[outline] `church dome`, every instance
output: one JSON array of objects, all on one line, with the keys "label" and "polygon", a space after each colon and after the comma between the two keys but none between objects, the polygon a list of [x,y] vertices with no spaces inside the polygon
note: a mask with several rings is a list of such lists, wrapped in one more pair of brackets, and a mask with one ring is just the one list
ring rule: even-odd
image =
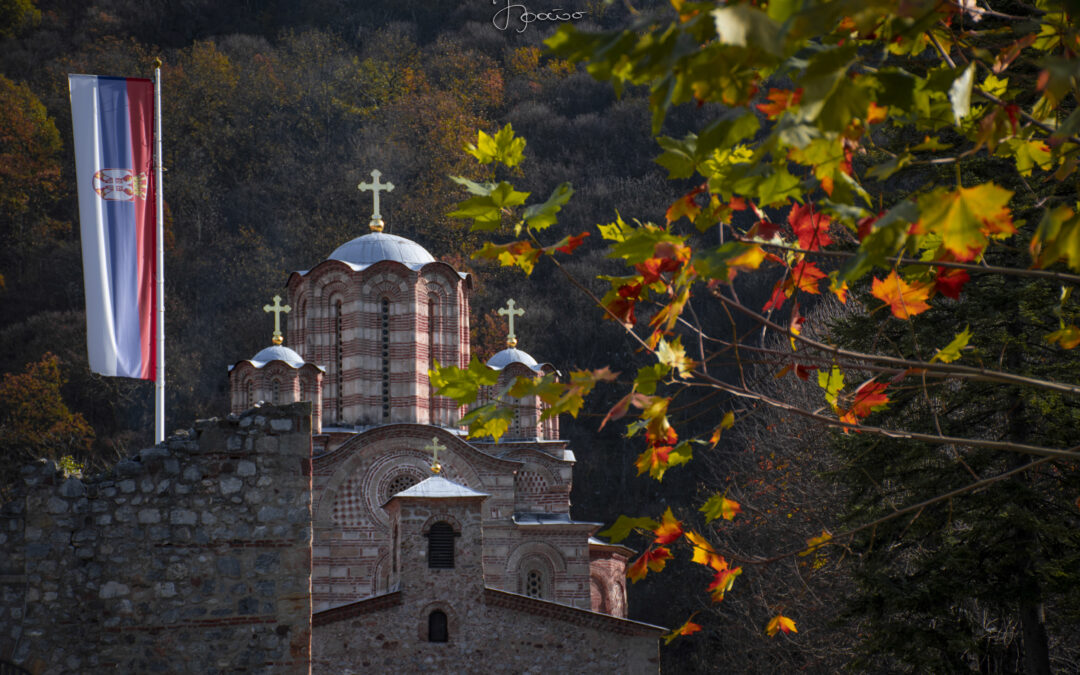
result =
[{"label": "church dome", "polygon": [[512,347],[503,350],[491,357],[487,362],[487,366],[496,370],[501,370],[513,363],[520,363],[538,372],[541,368],[533,357],[524,351]]},{"label": "church dome", "polygon": [[266,348],[257,353],[254,357],[248,360],[258,369],[273,361],[282,361],[294,368],[299,368],[305,365],[305,362],[299,354],[290,348],[280,345],[275,345]]},{"label": "church dome", "polygon": [[427,264],[435,261],[434,257],[422,246],[406,238],[382,232],[373,232],[354,239],[340,246],[328,258],[357,266],[366,267],[379,262],[388,260],[398,262],[415,271]]}]

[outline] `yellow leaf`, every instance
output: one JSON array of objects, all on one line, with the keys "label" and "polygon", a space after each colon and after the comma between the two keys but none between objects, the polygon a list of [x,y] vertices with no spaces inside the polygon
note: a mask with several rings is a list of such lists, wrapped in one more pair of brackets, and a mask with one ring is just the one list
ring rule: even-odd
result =
[{"label": "yellow leaf", "polygon": [[943,246],[960,261],[972,260],[980,254],[987,244],[989,237],[1012,234],[1016,231],[1008,204],[1013,192],[989,182],[969,188],[962,187],[954,191],[942,187],[918,198],[920,218],[911,231],[916,235],[935,234],[941,237]]},{"label": "yellow leaf", "polygon": [[661,339],[656,350],[656,354],[659,361],[673,369],[677,369],[679,376],[684,378],[687,377],[696,365],[694,361],[686,357],[686,353],[681,343],[681,337],[676,337],[673,341],[669,342],[663,339]]},{"label": "yellow leaf", "polygon": [[799,553],[800,556],[804,556],[809,554],[828,543],[832,539],[832,535],[828,531],[823,530],[821,535],[808,539],[807,544],[808,548]]},{"label": "yellow leaf", "polygon": [[787,634],[793,633],[797,633],[796,624],[792,619],[781,615],[778,615],[769,621],[766,627],[766,632],[769,637],[774,637],[778,632],[782,631]]},{"label": "yellow leaf", "polygon": [[670,633],[663,636],[665,645],[671,643],[676,637],[690,635],[701,630],[701,626],[692,621],[694,615],[690,615],[692,616],[681,626]]},{"label": "yellow leaf", "polygon": [[1056,343],[1065,349],[1072,349],[1080,345],[1080,328],[1074,325],[1069,325],[1058,330],[1047,336],[1046,340],[1051,343]]},{"label": "yellow leaf", "polygon": [[926,302],[932,289],[930,284],[916,282],[908,285],[893,269],[885,280],[880,280],[875,277],[872,286],[872,295],[888,304],[894,316],[901,319],[906,319],[923,312],[931,307]]}]

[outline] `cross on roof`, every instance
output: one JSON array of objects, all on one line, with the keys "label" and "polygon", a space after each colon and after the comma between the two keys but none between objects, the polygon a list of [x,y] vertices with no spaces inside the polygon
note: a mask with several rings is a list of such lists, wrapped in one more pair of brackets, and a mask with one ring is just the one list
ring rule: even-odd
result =
[{"label": "cross on roof", "polygon": [[432,472],[436,474],[441,472],[442,468],[438,461],[438,454],[439,450],[446,450],[446,447],[440,444],[437,437],[432,437],[432,441],[430,445],[426,446],[425,450],[431,450],[433,455],[433,463],[431,467]]},{"label": "cross on roof", "polygon": [[292,308],[288,305],[281,306],[280,302],[281,298],[280,295],[275,295],[273,299],[275,304],[272,306],[268,304],[263,307],[264,312],[274,313],[274,323],[275,329],[273,335],[273,344],[278,345],[282,344],[283,339],[280,329],[280,317],[281,313],[289,313]]},{"label": "cross on roof", "polygon": [[516,336],[514,330],[514,317],[523,315],[525,311],[521,308],[515,309],[515,301],[509,298],[506,308],[500,308],[497,313],[500,315],[508,317],[508,325],[507,343],[509,347],[514,347],[517,343]]},{"label": "cross on roof", "polygon": [[378,169],[371,172],[372,180],[370,183],[360,183],[357,188],[362,191],[369,191],[373,192],[374,202],[374,208],[369,226],[374,232],[381,232],[384,226],[380,212],[379,193],[381,191],[391,192],[394,188],[393,184],[389,182],[385,183],[380,182],[381,173]]}]

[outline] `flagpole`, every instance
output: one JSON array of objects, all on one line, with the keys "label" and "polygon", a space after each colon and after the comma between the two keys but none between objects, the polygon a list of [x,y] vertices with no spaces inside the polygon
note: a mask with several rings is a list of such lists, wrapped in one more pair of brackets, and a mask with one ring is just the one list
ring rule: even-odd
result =
[{"label": "flagpole", "polygon": [[165,342],[164,317],[164,275],[163,198],[161,83],[161,58],[156,58],[154,62],[155,157],[156,235],[156,282],[157,286],[156,329],[157,339],[155,401],[155,443],[162,443],[165,438]]}]

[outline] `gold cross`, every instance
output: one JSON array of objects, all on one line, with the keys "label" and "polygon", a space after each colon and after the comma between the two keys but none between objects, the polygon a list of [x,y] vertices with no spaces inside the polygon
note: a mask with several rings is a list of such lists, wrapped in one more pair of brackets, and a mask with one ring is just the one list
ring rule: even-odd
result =
[{"label": "gold cross", "polygon": [[516,336],[514,330],[514,316],[523,316],[524,310],[520,308],[515,309],[515,301],[512,299],[508,299],[507,308],[500,308],[497,313],[500,315],[508,317],[509,327],[507,338],[507,343],[509,347],[515,347],[517,343]]},{"label": "gold cross", "polygon": [[379,196],[379,191],[392,191],[395,186],[391,183],[380,183],[381,172],[377,170],[372,170],[371,175],[373,180],[369,183],[360,183],[357,188],[362,191],[372,191],[374,196],[374,208],[369,225],[370,229],[375,232],[381,232],[385,226],[380,213]]},{"label": "gold cross", "polygon": [[446,447],[441,445],[438,441],[437,437],[432,437],[432,443],[424,449],[431,450],[433,454],[433,464],[431,467],[432,472],[436,474],[441,472],[442,468],[438,461],[438,454],[439,450],[446,450]]},{"label": "gold cross", "polygon": [[288,305],[280,306],[280,295],[274,295],[274,305],[264,305],[263,310],[269,313],[274,313],[275,324],[275,329],[273,335],[273,344],[278,345],[282,344],[282,334],[280,330],[280,317],[281,313],[289,313],[292,308]]}]

